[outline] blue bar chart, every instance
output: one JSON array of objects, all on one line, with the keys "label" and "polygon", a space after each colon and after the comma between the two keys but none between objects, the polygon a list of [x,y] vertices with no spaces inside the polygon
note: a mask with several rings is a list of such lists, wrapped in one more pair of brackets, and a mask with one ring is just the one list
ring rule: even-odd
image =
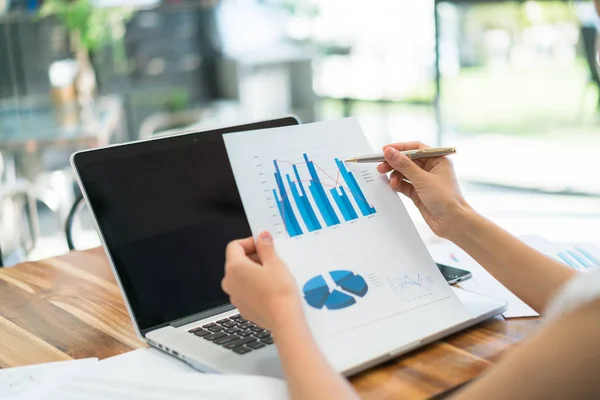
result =
[{"label": "blue bar chart", "polygon": [[569,266],[574,269],[581,270],[596,268],[600,268],[600,260],[596,257],[589,251],[582,247],[578,246],[574,246],[573,248],[568,248],[564,250],[557,253],[558,259]]},{"label": "blue bar chart", "polygon": [[[334,161],[337,172],[336,178],[325,173],[324,169],[311,160],[307,154],[303,154],[303,162],[294,163],[278,160],[273,160],[276,188],[271,189],[287,234],[291,237],[300,236],[307,232],[312,232],[338,225],[344,222],[350,222],[376,213],[376,208],[369,203],[353,173],[347,169],[343,162],[335,157]],[[284,174],[281,169],[282,165],[291,166],[292,171]]]}]

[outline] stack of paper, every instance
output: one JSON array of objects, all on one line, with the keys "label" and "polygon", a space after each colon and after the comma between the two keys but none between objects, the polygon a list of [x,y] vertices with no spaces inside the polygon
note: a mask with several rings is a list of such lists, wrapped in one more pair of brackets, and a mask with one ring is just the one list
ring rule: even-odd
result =
[{"label": "stack of paper", "polygon": [[164,374],[153,373],[149,374],[143,374],[132,372],[125,376],[107,370],[93,371],[79,373],[71,376],[45,389],[39,398],[45,400],[64,400],[87,399],[118,400],[144,399],[149,398],[160,400],[182,399],[221,400],[230,400],[245,399],[249,400],[282,399],[288,398],[285,383],[274,378],[247,376],[219,375],[180,373],[173,372]]},{"label": "stack of paper", "polygon": [[[449,242],[427,247],[433,259],[438,263],[444,264],[467,270],[473,274],[471,279],[460,283],[461,288],[506,301],[509,309],[502,315],[506,318],[539,316],[539,314],[499,282],[487,271],[467,254],[455,245]],[[522,241],[539,251],[575,269],[582,271],[587,271],[600,267],[600,249],[594,245],[579,243],[554,243],[536,235],[520,236]]]},{"label": "stack of paper", "polygon": [[28,399],[33,398],[29,394],[35,391],[43,382],[58,381],[78,370],[81,371],[97,365],[98,359],[94,358],[80,360],[49,363],[18,368],[0,369],[0,399]]},{"label": "stack of paper", "polygon": [[27,367],[0,370],[0,399],[5,400],[43,399],[48,400],[70,400],[81,399],[124,400],[148,398],[151,394],[151,399],[186,399],[223,400],[244,399],[251,400],[288,399],[286,384],[281,380],[265,377],[203,374],[196,371],[184,363],[155,349],[141,349],[101,361],[90,359],[43,364]]}]

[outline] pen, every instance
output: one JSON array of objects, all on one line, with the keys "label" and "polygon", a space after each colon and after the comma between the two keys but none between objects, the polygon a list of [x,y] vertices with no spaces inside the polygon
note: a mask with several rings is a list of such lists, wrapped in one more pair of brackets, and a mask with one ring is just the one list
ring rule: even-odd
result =
[{"label": "pen", "polygon": [[[444,147],[440,148],[427,148],[415,150],[400,151],[408,157],[412,159],[418,159],[436,157],[444,156],[454,154],[456,153],[456,147]],[[385,158],[383,154],[375,154],[371,155],[349,158],[344,161],[346,162],[361,163],[371,163],[384,162]]]}]

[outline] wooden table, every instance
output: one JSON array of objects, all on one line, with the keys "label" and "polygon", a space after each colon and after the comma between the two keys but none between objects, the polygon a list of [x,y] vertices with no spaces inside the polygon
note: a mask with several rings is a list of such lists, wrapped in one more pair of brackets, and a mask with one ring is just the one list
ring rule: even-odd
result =
[{"label": "wooden table", "polygon": [[[25,263],[12,268],[0,269],[0,367],[5,368],[45,362],[95,357],[102,359],[147,346],[136,336],[104,253],[100,248],[36,262]],[[411,398],[426,398],[438,395],[466,383],[497,362],[504,350],[523,339],[540,321],[536,319],[514,319],[506,321],[499,317],[370,370],[352,378],[352,382],[364,399]]]}]

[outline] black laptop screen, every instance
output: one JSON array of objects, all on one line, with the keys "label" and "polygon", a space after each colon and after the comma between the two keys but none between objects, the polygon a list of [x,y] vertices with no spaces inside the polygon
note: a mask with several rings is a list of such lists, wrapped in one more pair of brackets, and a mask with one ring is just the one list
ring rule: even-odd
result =
[{"label": "black laptop screen", "polygon": [[298,123],[292,118],[277,120],[207,132],[189,134],[77,154],[74,162],[140,329],[144,331],[190,315],[228,304],[228,296],[220,289],[224,271],[224,250],[229,241],[251,235],[222,138],[223,133],[290,125]]}]

